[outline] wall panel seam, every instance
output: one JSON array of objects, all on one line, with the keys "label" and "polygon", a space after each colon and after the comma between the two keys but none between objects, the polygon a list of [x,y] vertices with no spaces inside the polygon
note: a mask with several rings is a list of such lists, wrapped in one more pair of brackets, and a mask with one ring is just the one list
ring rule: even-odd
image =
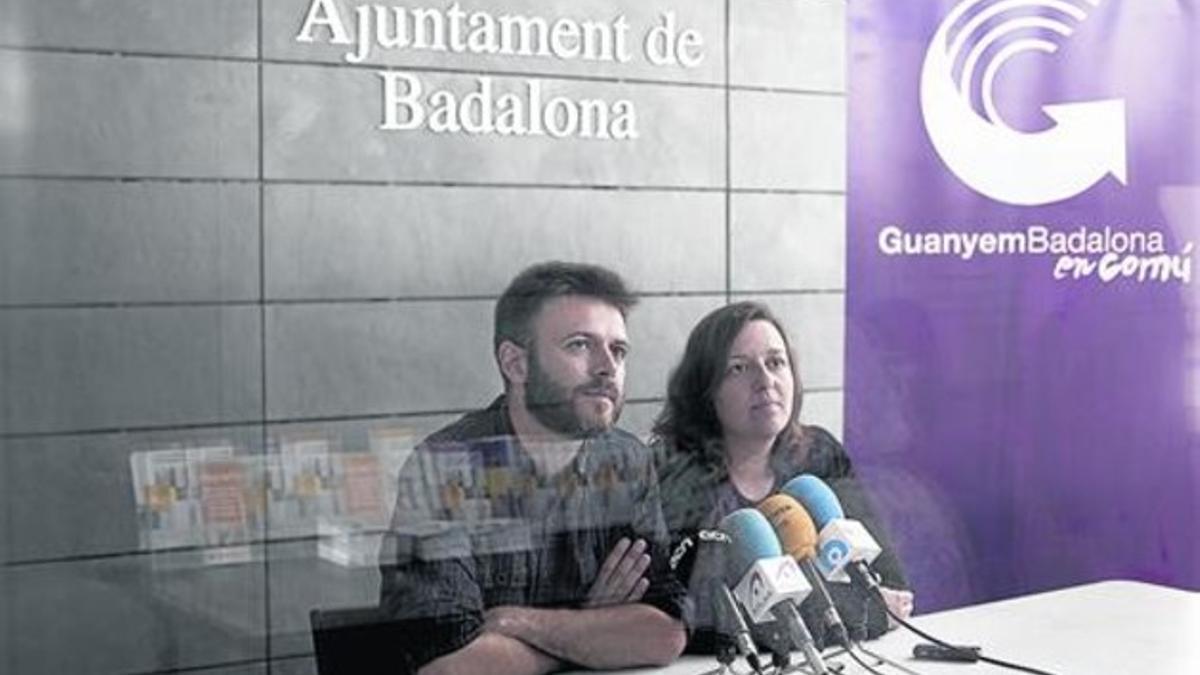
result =
[{"label": "wall panel seam", "polygon": [[0,181],[79,182],[110,183],[219,184],[234,184],[278,186],[355,187],[446,188],[474,188],[512,190],[516,189],[545,190],[633,192],[639,193],[654,192],[667,194],[688,193],[766,195],[781,195],[846,196],[845,189],[774,188],[679,185],[646,185],[587,183],[515,183],[456,181],[292,179],[271,179],[216,177],[104,175],[47,174],[0,174]]},{"label": "wall panel seam", "polygon": [[[0,312],[81,311],[124,311],[131,310],[233,308],[313,306],[373,305],[460,302],[484,302],[498,300],[499,294],[469,295],[414,295],[391,296],[276,297],[260,299],[229,300],[127,301],[89,301],[6,303],[0,304]],[[768,289],[732,288],[725,290],[685,291],[665,290],[647,290],[634,292],[636,297],[647,299],[690,299],[719,298],[731,295],[816,295],[845,294],[845,288],[820,288]]]},{"label": "wall panel seam", "polygon": [[[477,407],[397,411],[344,415],[284,417],[197,423],[184,423],[155,425],[104,427],[77,429],[62,429],[27,432],[13,432],[0,434],[0,440],[11,441],[60,439],[112,435],[133,435],[190,431],[207,431],[256,427],[263,425],[270,427],[296,425],[346,423],[413,419],[427,417],[460,415],[477,410]],[[661,397],[626,398],[626,405],[662,403],[665,399]],[[827,393],[843,391],[843,386],[814,386],[805,388],[805,393]]]},{"label": "wall panel seam", "polygon": [[375,72],[380,70],[391,71],[403,70],[424,73],[476,76],[513,77],[627,85],[681,87],[719,91],[728,90],[779,94],[793,96],[811,96],[843,98],[847,95],[845,91],[759,85],[740,85],[729,82],[727,76],[725,82],[691,82],[683,80],[587,75],[543,71],[499,70],[380,63],[370,64],[355,64],[293,59],[246,57],[227,55],[188,54],[137,50],[117,50],[94,48],[6,45],[0,44],[0,52],[50,54],[112,58],[137,58],[238,64],[327,68],[351,71],[357,70]]}]

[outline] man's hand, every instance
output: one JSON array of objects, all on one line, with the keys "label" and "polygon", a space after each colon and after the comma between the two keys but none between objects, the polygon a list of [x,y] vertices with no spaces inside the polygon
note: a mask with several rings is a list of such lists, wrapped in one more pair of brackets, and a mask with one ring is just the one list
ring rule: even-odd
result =
[{"label": "man's hand", "polygon": [[646,552],[647,544],[641,538],[632,543],[626,538],[622,538],[610,552],[603,564],[583,606],[589,608],[636,602],[641,599],[649,586],[649,581],[643,575],[649,566],[651,559]]},{"label": "man's hand", "polygon": [[552,609],[515,606],[496,606],[485,611],[483,637],[510,640],[556,663],[568,663],[587,668],[604,670],[649,665],[665,666],[679,656],[687,642],[683,623],[667,615],[657,608],[636,603],[587,609]]},{"label": "man's hand", "polygon": [[[914,603],[914,594],[910,591],[893,589],[881,586],[879,590],[888,608],[894,613],[906,620],[912,615]],[[889,614],[888,621],[888,630],[892,630],[898,626],[894,619]]]},{"label": "man's hand", "polygon": [[454,652],[442,656],[422,666],[417,675],[455,675],[482,672],[513,675],[540,675],[558,670],[563,666],[559,660],[518,639],[485,628],[483,632],[467,645]]},{"label": "man's hand", "polygon": [[484,632],[490,632],[514,638],[520,639],[520,622],[522,608],[514,606],[497,606],[484,611]]}]

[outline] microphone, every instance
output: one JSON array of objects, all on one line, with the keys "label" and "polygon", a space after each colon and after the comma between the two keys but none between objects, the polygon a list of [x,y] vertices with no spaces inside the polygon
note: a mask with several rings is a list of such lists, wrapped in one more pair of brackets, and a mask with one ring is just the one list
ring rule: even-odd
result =
[{"label": "microphone", "polygon": [[719,530],[711,529],[699,529],[692,535],[687,536],[682,539],[671,554],[668,561],[669,569],[679,578],[692,578],[701,548],[705,548],[707,544],[715,544],[728,545],[732,542],[727,535]]},{"label": "microphone", "polygon": [[735,652],[746,660],[755,673],[762,673],[762,665],[749,630],[733,596],[724,579],[728,562],[731,539],[722,531],[702,529],[680,542],[670,559],[670,568],[681,578],[687,578],[690,591],[699,603],[708,602],[712,612],[713,629],[718,637],[717,654],[718,661],[725,665],[733,662]]},{"label": "microphone", "polygon": [[822,617],[826,631],[832,631],[836,643],[849,649],[849,636],[844,623],[828,591],[814,562],[818,537],[814,522],[802,505],[789,495],[781,493],[771,496],[759,504],[758,508],[767,518],[777,534],[782,549],[795,559],[823,606]]},{"label": "microphone", "polygon": [[721,520],[719,527],[733,540],[727,570],[727,580],[738,579],[733,593],[753,622],[760,623],[777,620],[787,629],[793,644],[802,650],[811,668],[820,675],[825,675],[828,671],[816,648],[812,637],[797,610],[797,605],[812,591],[792,556],[784,555],[779,542],[769,522],[759,511],[745,507],[731,513]]},{"label": "microphone", "polygon": [[746,661],[755,673],[761,674],[763,666],[747,625],[728,586],[722,581],[715,581],[714,588],[713,601],[718,633],[725,635],[731,635],[735,649]]},{"label": "microphone", "polygon": [[833,490],[822,480],[810,474],[801,474],[786,483],[781,491],[800,502],[808,512],[819,529],[817,565],[827,580],[837,582],[851,582],[868,591],[877,590],[880,581],[868,566],[883,550],[860,522],[846,518],[840,502]]}]

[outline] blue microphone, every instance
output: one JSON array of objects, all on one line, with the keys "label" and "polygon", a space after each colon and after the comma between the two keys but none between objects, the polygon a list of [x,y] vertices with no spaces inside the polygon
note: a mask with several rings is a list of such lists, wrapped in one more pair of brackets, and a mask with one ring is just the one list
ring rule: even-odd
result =
[{"label": "blue microphone", "polygon": [[758,559],[782,556],[782,549],[769,522],[753,509],[743,508],[730,513],[720,521],[718,528],[727,535],[734,545],[728,560],[728,569],[736,576],[741,577]]},{"label": "blue microphone", "polygon": [[844,511],[839,499],[830,487],[822,480],[810,474],[801,474],[789,480],[783,487],[782,491],[801,502],[805,509],[812,518],[818,530],[822,529],[829,521],[834,519],[845,518]]},{"label": "blue microphone", "polygon": [[823,675],[828,671],[816,648],[812,637],[797,610],[798,605],[812,590],[793,557],[784,553],[772,526],[765,516],[755,509],[743,508],[729,514],[719,523],[719,529],[730,537],[732,545],[728,560],[727,579],[734,587],[734,595],[752,621],[760,624],[777,619],[785,627],[794,645],[802,651],[814,672]]},{"label": "blue microphone", "polygon": [[819,530],[817,566],[828,581],[851,581],[868,590],[874,590],[878,585],[878,580],[868,566],[883,550],[860,522],[846,518],[840,501],[828,484],[811,474],[802,474],[785,483],[782,492],[795,498],[805,507]]}]

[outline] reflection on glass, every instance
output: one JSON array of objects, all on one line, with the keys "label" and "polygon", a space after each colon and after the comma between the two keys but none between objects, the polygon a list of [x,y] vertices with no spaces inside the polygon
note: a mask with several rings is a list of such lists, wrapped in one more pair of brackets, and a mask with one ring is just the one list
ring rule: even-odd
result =
[{"label": "reflection on glass", "polygon": [[248,562],[262,556],[253,546],[264,541],[316,541],[316,556],[344,567],[374,567],[378,559],[379,542],[397,499],[397,472],[412,449],[412,433],[402,427],[371,430],[368,449],[342,452],[340,440],[313,431],[279,436],[265,455],[249,454],[229,442],[219,441],[192,446],[173,444],[155,449],[135,451],[129,456],[141,550],[174,554],[154,559],[158,565],[184,566]]}]

